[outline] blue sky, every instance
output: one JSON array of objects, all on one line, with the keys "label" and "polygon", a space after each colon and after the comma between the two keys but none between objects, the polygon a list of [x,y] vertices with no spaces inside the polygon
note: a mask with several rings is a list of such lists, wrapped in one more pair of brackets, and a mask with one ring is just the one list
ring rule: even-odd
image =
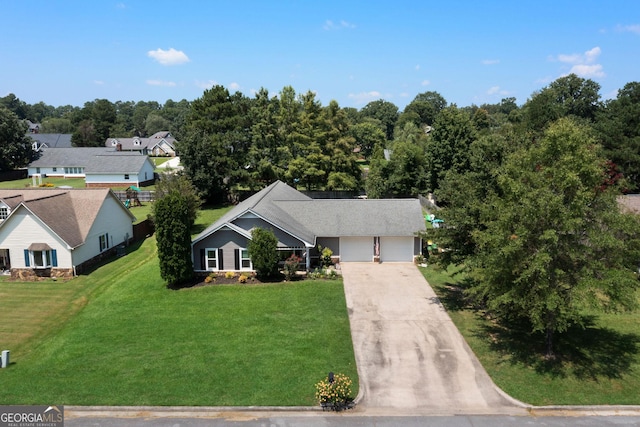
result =
[{"label": "blue sky", "polygon": [[115,101],[139,101],[194,100],[215,83],[250,96],[263,86],[273,95],[289,84],[299,93],[313,90],[324,106],[334,99],[343,107],[361,108],[371,101],[384,98],[402,109],[420,92],[437,91],[448,101],[459,106],[497,102],[506,97],[515,97],[520,105],[535,91],[571,72],[600,83],[602,99],[615,98],[617,91],[629,82],[640,80],[640,0],[438,1],[232,0],[183,0],[179,1],[107,0],[60,1],[52,0],[1,0],[0,5],[0,97],[12,93],[27,103],[82,106],[85,102],[103,98]]}]

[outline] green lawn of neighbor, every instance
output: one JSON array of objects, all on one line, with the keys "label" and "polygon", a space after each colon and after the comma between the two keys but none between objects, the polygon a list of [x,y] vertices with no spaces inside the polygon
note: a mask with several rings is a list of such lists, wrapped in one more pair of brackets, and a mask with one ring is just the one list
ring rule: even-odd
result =
[{"label": "green lawn of neighbor", "polygon": [[0,346],[12,350],[10,368],[0,370],[0,404],[138,405],[315,405],[314,384],[326,376],[329,371],[342,372],[355,379],[353,392],[357,394],[357,377],[342,281],[302,281],[286,283],[197,287],[175,291],[167,289],[160,278],[154,238],[150,237],[136,250],[83,276],[64,282],[16,283],[1,281]]},{"label": "green lawn of neighbor", "polygon": [[[67,186],[75,188],[85,188],[85,182],[84,178],[73,178],[51,177],[44,177],[42,180],[42,184],[50,184],[54,187]],[[12,189],[16,188],[18,189],[28,187],[33,187],[34,181],[30,178],[0,182],[0,188],[7,189]],[[39,182],[36,182],[35,187],[38,187]]]},{"label": "green lawn of neighbor", "polygon": [[496,384],[512,397],[533,405],[596,405],[605,404],[640,405],[640,311],[621,314],[610,314],[584,313],[592,318],[592,323],[585,329],[575,328],[557,338],[555,349],[558,358],[554,361],[544,360],[544,338],[540,335],[533,335],[524,330],[506,330],[470,308],[460,297],[459,289],[464,286],[464,274],[453,275],[430,266],[421,270],[447,309],[454,322]]}]

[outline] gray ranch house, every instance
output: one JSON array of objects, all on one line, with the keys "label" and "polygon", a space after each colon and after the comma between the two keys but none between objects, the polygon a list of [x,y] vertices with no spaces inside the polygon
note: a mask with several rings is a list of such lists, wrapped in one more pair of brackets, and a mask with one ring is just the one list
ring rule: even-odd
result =
[{"label": "gray ranch house", "polygon": [[252,271],[253,267],[247,249],[252,229],[259,227],[273,231],[278,240],[278,247],[283,259],[294,253],[303,259],[308,271],[319,256],[318,245],[332,249],[334,260],[340,262],[412,262],[421,252],[422,245],[417,233],[426,229],[421,206],[418,199],[312,199],[281,181],[277,181],[239,204],[192,240],[192,258],[195,272],[222,271]]}]

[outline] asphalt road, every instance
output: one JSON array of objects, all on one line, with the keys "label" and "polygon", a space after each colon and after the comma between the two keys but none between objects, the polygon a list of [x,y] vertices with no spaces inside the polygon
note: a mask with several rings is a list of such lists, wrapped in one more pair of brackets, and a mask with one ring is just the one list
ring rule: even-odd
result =
[{"label": "asphalt road", "polygon": [[214,418],[169,417],[165,418],[143,417],[134,418],[96,417],[65,418],[65,427],[204,427],[349,427],[393,427],[397,426],[414,427],[532,427],[558,427],[562,426],[583,427],[601,427],[640,426],[640,416],[582,416],[578,417],[570,416],[537,417],[527,416],[473,415],[439,416],[357,416],[346,414],[268,415],[241,413],[228,413]]}]

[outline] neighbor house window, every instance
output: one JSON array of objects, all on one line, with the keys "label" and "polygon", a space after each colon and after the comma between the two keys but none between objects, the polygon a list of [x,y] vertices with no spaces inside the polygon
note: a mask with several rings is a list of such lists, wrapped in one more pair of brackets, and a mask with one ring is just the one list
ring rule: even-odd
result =
[{"label": "neighbor house window", "polygon": [[41,171],[40,167],[37,167],[36,169],[36,173],[39,174],[41,173]]},{"label": "neighbor house window", "polygon": [[52,249],[42,250],[33,250],[25,249],[25,266],[35,268],[46,268],[57,267],[57,259],[56,250]]},{"label": "neighbor house window", "polygon": [[0,220],[5,220],[8,216],[9,212],[7,207],[0,207]]},{"label": "neighbor house window", "polygon": [[65,167],[64,170],[65,174],[69,175],[74,174],[82,174],[83,172],[83,168],[79,167]]},{"label": "neighbor house window", "polygon": [[250,257],[247,249],[240,249],[240,264],[241,270],[253,270],[252,265]]},{"label": "neighbor house window", "polygon": [[130,178],[129,174],[125,174],[124,177],[125,180],[129,180]]},{"label": "neighbor house window", "polygon": [[206,249],[205,252],[205,261],[206,269],[209,270],[218,270],[218,249],[216,248],[212,248],[210,249]]},{"label": "neighbor house window", "polygon": [[99,240],[100,252],[101,252],[109,248],[109,238],[108,233],[106,233],[104,234],[99,236]]}]

